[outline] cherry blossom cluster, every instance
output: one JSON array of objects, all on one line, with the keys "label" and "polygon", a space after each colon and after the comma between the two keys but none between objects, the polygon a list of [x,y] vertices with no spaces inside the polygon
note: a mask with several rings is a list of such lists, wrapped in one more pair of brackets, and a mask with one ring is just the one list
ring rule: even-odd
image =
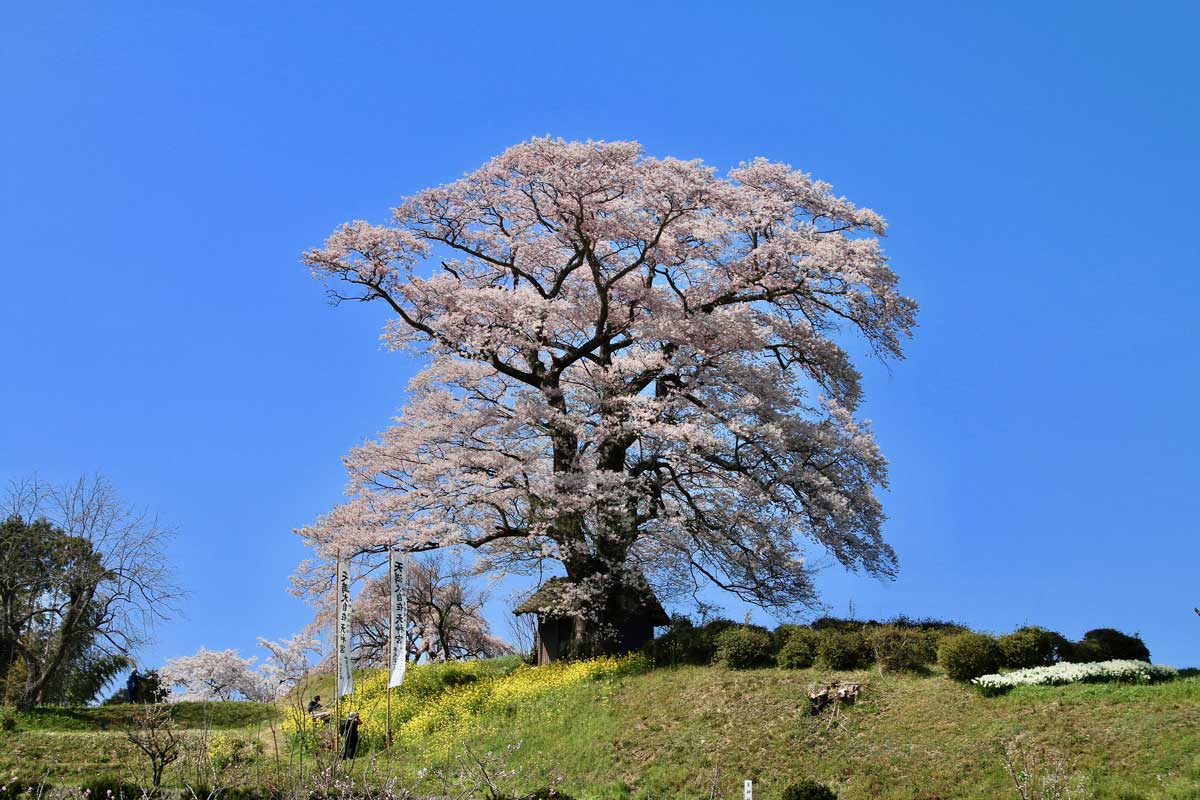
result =
[{"label": "cherry blossom cluster", "polygon": [[197,654],[168,660],[159,673],[163,683],[171,688],[170,701],[233,700],[270,701],[284,693],[299,681],[307,671],[310,655],[319,651],[318,642],[306,634],[298,634],[290,639],[277,642],[259,638],[259,645],[268,651],[268,658],[256,667],[257,657],[242,658],[236,649],[216,651],[201,647]]}]

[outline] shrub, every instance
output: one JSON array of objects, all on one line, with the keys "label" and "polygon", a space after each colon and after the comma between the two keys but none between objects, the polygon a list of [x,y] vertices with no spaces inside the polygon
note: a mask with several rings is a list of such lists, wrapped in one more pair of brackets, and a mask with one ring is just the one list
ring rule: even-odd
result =
[{"label": "shrub", "polygon": [[263,754],[263,743],[256,739],[235,734],[222,734],[214,736],[209,740],[208,749],[211,762],[217,770],[223,770],[231,766],[237,766],[249,764]]},{"label": "shrub", "polygon": [[766,666],[771,662],[773,649],[771,636],[763,630],[745,626],[726,629],[718,635],[715,656],[718,662],[732,669],[745,669]]},{"label": "shrub", "polygon": [[451,688],[468,685],[479,680],[479,675],[466,669],[461,669],[453,666],[442,673],[442,681],[445,686]]},{"label": "shrub", "polygon": [[1001,665],[1010,668],[1019,669],[1050,665],[1054,662],[1056,650],[1056,640],[1063,638],[1041,627],[1027,626],[1000,638],[998,642],[1001,653]]},{"label": "shrub", "polygon": [[929,640],[934,653],[934,663],[937,659],[937,653],[943,641],[948,638],[963,633],[969,633],[969,630],[947,632],[939,630],[930,630],[925,632]]},{"label": "shrub", "polygon": [[1103,662],[1108,659],[1102,647],[1094,641],[1086,641],[1074,642],[1063,640],[1057,647],[1058,660],[1062,662],[1079,664]]},{"label": "shrub", "polygon": [[801,669],[811,667],[816,659],[819,645],[822,638],[821,634],[808,628],[797,627],[785,641],[777,654],[777,663],[779,667],[787,669]]},{"label": "shrub", "polygon": [[812,622],[810,627],[815,630],[822,631],[852,632],[861,631],[866,624],[864,621],[850,619],[831,617],[822,617],[816,619]]},{"label": "shrub", "polygon": [[1106,660],[1133,660],[1150,661],[1150,652],[1140,637],[1133,635],[1128,635],[1112,628],[1102,628],[1088,631],[1084,634],[1083,643],[1094,643],[1104,655]]},{"label": "shrub", "polygon": [[913,619],[904,615],[899,615],[884,623],[895,627],[919,629],[925,631],[949,634],[966,632],[970,629],[965,626],[955,622],[930,618]]},{"label": "shrub", "polygon": [[859,631],[841,631],[834,629],[822,633],[817,648],[816,660],[823,666],[830,669],[845,670],[860,668],[870,663],[871,654],[864,635]]},{"label": "shrub", "polygon": [[678,615],[672,618],[668,631],[649,644],[647,649],[657,665],[693,664],[702,665],[712,663],[716,652],[716,638],[721,632],[737,625],[731,621],[722,619],[713,620],[697,628],[686,616]]},{"label": "shrub", "polygon": [[1063,657],[1071,645],[1071,642],[1057,632],[1050,631],[1050,635],[1053,641],[1054,652],[1053,655],[1053,661],[1061,661],[1068,660]]},{"label": "shrub", "polygon": [[14,712],[8,709],[0,710],[0,731],[9,733],[17,731],[17,719]]},{"label": "shrub", "polygon": [[902,627],[886,625],[868,629],[865,635],[875,660],[881,671],[889,671],[894,672],[919,670],[931,664],[936,658],[936,645],[930,633],[915,627]]},{"label": "shrub", "polygon": [[463,661],[430,662],[422,665],[421,669],[410,668],[405,679],[406,692],[423,697],[433,696],[453,688],[510,674],[521,666],[520,656],[505,656],[497,658]]},{"label": "shrub", "polygon": [[945,637],[940,643],[937,656],[938,663],[952,679],[964,682],[983,675],[996,672],[999,666],[1001,652],[994,638],[980,633],[968,632]]},{"label": "shrub", "polygon": [[772,633],[773,644],[776,654],[780,651],[792,635],[800,631],[810,630],[807,626],[796,624],[780,624]]},{"label": "shrub", "polygon": [[811,780],[804,780],[786,787],[782,794],[782,800],[837,800],[837,795],[829,787]]}]

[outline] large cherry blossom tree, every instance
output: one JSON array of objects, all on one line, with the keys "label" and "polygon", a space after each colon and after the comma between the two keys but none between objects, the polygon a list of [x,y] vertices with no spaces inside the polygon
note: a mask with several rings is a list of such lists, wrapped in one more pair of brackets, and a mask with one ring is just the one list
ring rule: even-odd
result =
[{"label": "large cherry blossom tree", "polygon": [[886,464],[866,423],[857,418],[861,377],[844,347],[851,337],[880,359],[897,359],[915,323],[916,303],[901,294],[878,239],[887,227],[879,215],[832,194],[831,187],[785,165],[758,158],[722,175],[698,161],[645,157],[637,143],[536,139],[511,148],[457,181],[419,192],[394,208],[390,224],[348,223],[303,257],[315,276],[325,280],[335,301],[381,302],[393,316],[382,334],[386,347],[418,353],[425,363],[394,426],[346,455],[349,499],[300,533],[327,553],[377,552],[390,541],[412,551],[461,546],[477,550],[482,570],[531,570],[548,560],[559,561],[571,587],[558,593],[563,611],[587,621],[576,628],[580,653],[608,649],[628,586],[647,580],[658,589],[715,585],[770,610],[792,611],[817,605],[810,550],[828,553],[848,568],[886,577],[897,569],[894,552],[881,536],[882,511],[875,490],[886,485]]}]

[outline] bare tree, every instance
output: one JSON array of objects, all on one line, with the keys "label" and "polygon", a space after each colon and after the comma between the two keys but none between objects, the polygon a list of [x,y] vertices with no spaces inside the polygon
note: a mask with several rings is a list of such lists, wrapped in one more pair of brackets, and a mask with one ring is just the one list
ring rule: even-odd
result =
[{"label": "bare tree", "polygon": [[1006,770],[1021,800],[1082,800],[1089,795],[1082,777],[1075,774],[1067,757],[1046,747],[1033,744],[1022,737],[1004,743],[1002,757]]},{"label": "bare tree", "polygon": [[106,478],[97,473],[60,486],[48,485],[35,477],[12,483],[3,504],[4,534],[0,539],[0,599],[3,603],[3,638],[14,657],[24,662],[25,680],[16,704],[26,708],[45,701],[47,691],[68,664],[84,650],[99,656],[128,658],[138,646],[146,642],[155,623],[169,618],[182,594],[165,557],[164,544],[174,534],[154,516],[124,503]]},{"label": "bare tree", "polygon": [[[533,614],[516,615],[511,613],[506,615],[506,628],[509,639],[517,653],[527,660],[531,657],[537,644],[537,616]],[[516,595],[512,605],[513,609],[530,596],[533,592],[527,592]]]},{"label": "bare tree", "polygon": [[[473,581],[473,573],[461,561],[435,553],[409,563],[407,592],[409,619],[406,629],[406,647],[410,662],[426,658],[434,661],[498,656],[513,653],[513,647],[493,634],[482,612],[489,595]],[[388,664],[388,632],[390,621],[391,592],[388,574],[375,575],[381,564],[370,565],[367,561],[362,592],[355,598],[352,611],[353,657],[357,664],[379,666]],[[331,588],[332,569],[322,562],[306,562],[293,577],[293,592],[309,601],[317,609],[309,632],[325,631],[332,622],[334,610]]]},{"label": "bare tree", "polygon": [[135,711],[125,732],[127,739],[139,749],[150,763],[152,778],[152,784],[155,789],[160,788],[163,772],[168,765],[178,760],[181,754],[181,737],[171,717],[170,710],[167,706],[141,706]]},{"label": "bare tree", "polygon": [[488,657],[511,653],[511,646],[493,636],[483,616],[483,608],[488,593],[473,587],[470,581],[472,574],[460,560],[445,558],[439,553],[424,559],[424,569],[415,570],[409,590],[409,604],[412,615],[422,627],[421,637],[424,650],[435,660]]}]

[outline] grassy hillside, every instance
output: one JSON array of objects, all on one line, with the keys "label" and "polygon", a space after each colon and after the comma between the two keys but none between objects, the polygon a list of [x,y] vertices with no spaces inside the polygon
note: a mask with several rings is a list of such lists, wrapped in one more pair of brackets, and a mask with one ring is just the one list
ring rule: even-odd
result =
[{"label": "grassy hillside", "polygon": [[[23,713],[11,712],[19,728],[28,731],[95,731],[118,730],[129,722],[135,707],[122,704],[82,708],[42,707]],[[273,704],[248,702],[228,703],[180,702],[168,705],[173,720],[183,729],[196,729],[206,727],[213,729],[243,729],[280,717],[278,710]]]},{"label": "grassy hillside", "polygon": [[[80,785],[101,782],[137,782],[140,777],[140,761],[136,750],[121,731],[130,725],[133,706],[115,705],[89,708],[39,708],[26,713],[17,713],[12,709],[0,708],[0,719],[9,719],[16,730],[0,732],[0,784],[14,774],[26,781],[45,781],[52,784]],[[280,716],[275,705],[255,703],[206,703],[184,702],[169,706],[173,720],[185,731],[237,732],[254,735]]]},{"label": "grassy hillside", "polygon": [[[1098,797],[1200,797],[1200,684],[1193,680],[1158,686],[1084,686],[1024,689],[990,700],[942,678],[882,677],[864,672],[853,676],[869,683],[864,700],[836,720],[808,717],[803,688],[818,676],[771,670],[740,672],[694,667],[656,672],[630,681],[605,710],[608,734],[602,749],[611,765],[575,784],[600,783],[605,775],[616,775],[652,797],[683,788],[694,796],[704,792],[710,773],[718,766],[728,778],[723,795],[735,797],[735,785],[744,777],[756,778],[767,796],[776,796],[790,781],[811,777],[837,787],[841,798],[952,798],[1012,796],[999,754],[1004,741],[1024,733],[1071,756],[1078,769],[1088,772]],[[569,748],[550,757],[551,764],[569,758]]]},{"label": "grassy hillside", "polygon": [[[1019,688],[1002,697],[988,698],[942,677],[880,676],[876,671],[834,674],[810,670],[729,670],[719,667],[678,667],[594,680],[565,682],[541,696],[483,703],[467,684],[440,688],[467,698],[438,718],[438,735],[411,733],[381,759],[382,768],[414,784],[419,770],[469,748],[476,753],[498,753],[518,741],[522,745],[508,760],[517,773],[511,780],[525,790],[552,783],[576,797],[623,798],[709,797],[715,777],[719,797],[740,797],[742,779],[755,778],[758,798],[776,798],[788,782],[813,777],[836,788],[842,800],[877,798],[1015,798],[1001,762],[1002,745],[1020,735],[1060,752],[1096,798],[1130,800],[1134,798],[1200,799],[1200,679],[1192,677],[1154,686],[1088,685]],[[132,756],[106,721],[81,731],[77,712],[22,717],[15,733],[0,733],[0,770],[46,774],[59,783],[108,771],[120,778]],[[864,681],[868,685],[860,702],[834,716],[812,717],[807,712],[806,686],[834,677]],[[266,730],[262,708],[236,703],[237,710],[215,714],[231,724],[244,713],[240,731],[263,740]],[[363,752],[352,769],[365,771],[379,753]],[[512,676],[528,683],[536,675],[523,671]],[[431,707],[445,699],[432,694],[423,702]],[[330,687],[315,684],[307,689],[325,695]]]}]

